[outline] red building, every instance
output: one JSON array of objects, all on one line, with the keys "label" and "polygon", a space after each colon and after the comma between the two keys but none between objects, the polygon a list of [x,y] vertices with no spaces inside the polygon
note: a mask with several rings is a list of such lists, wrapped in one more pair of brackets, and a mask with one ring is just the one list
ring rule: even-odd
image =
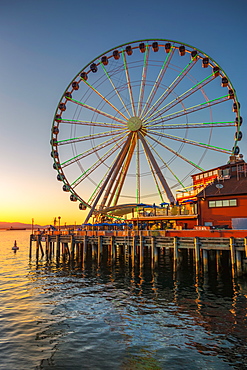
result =
[{"label": "red building", "polygon": [[242,160],[237,162],[233,162],[210,171],[218,171],[218,175],[213,181],[197,194],[198,214],[198,224],[201,225],[217,227],[225,227],[232,228],[237,223],[237,219],[246,219],[247,223],[247,164]]}]

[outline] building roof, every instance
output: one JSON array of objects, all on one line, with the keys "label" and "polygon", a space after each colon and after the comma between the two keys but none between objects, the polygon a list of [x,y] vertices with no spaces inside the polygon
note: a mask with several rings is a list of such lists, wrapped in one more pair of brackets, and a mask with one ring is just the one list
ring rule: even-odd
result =
[{"label": "building roof", "polygon": [[[230,195],[230,196],[247,194],[247,177],[243,174],[239,175],[241,176],[232,176],[228,179],[224,179],[220,180],[216,179],[212,184],[210,184],[203,190],[199,193],[197,195],[198,198],[202,198],[206,196],[209,197],[219,197],[226,196]],[[217,183],[218,184],[224,185],[223,186],[222,188],[217,187]]]}]

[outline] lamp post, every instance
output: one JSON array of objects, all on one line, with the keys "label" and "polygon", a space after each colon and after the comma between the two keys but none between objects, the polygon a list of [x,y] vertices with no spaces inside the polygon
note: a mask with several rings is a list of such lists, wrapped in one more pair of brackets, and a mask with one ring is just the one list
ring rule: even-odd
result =
[{"label": "lamp post", "polygon": [[32,229],[31,230],[33,235],[34,222],[34,218],[32,218]]},{"label": "lamp post", "polygon": [[60,232],[60,222],[61,216],[58,216],[58,228]]}]

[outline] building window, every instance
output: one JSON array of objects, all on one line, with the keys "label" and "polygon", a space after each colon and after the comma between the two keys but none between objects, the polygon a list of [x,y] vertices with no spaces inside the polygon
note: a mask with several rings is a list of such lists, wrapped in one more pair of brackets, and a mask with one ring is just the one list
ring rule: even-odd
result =
[{"label": "building window", "polygon": [[209,201],[208,204],[209,208],[220,207],[226,207],[233,206],[237,206],[237,199],[226,199],[228,200],[223,200]]},{"label": "building window", "polygon": [[224,169],[223,168],[222,175],[224,176],[228,176],[230,173],[230,169],[228,168]]},{"label": "building window", "polygon": [[237,200],[236,199],[233,199],[229,200],[229,206],[237,206]]}]

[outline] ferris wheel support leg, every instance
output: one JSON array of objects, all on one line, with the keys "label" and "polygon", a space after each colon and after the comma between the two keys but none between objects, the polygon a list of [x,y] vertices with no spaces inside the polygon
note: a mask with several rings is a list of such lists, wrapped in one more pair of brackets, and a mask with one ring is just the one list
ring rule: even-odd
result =
[{"label": "ferris wheel support leg", "polygon": [[164,177],[153,155],[144,138],[140,133],[139,136],[145,151],[159,179],[168,198],[171,204],[173,201],[175,204],[175,199]]},{"label": "ferris wheel support leg", "polygon": [[119,176],[108,202],[108,206],[109,208],[111,204],[114,196],[113,206],[115,206],[117,203],[123,186],[129,167],[133,154],[136,144],[136,134],[132,141],[127,155],[121,171],[120,170]]},{"label": "ferris wheel support leg", "polygon": [[[130,143],[132,135],[129,135],[129,136],[124,145],[122,149],[116,159],[115,163],[112,167],[108,174],[108,175],[105,180],[101,187],[101,189],[96,198],[84,222],[85,223],[87,223],[92,215],[94,211],[96,206],[102,195],[114,172],[114,170],[117,175],[116,169],[119,167],[115,165],[118,163],[122,163],[124,159]],[[112,186],[112,181],[111,179],[110,185]],[[116,175],[112,177],[114,178],[117,176]],[[109,184],[108,187],[109,189]]]},{"label": "ferris wheel support leg", "polygon": [[103,208],[105,205],[110,193],[114,183],[120,171],[123,164],[128,151],[132,140],[133,134],[130,134],[122,151],[120,152],[120,156],[118,157],[117,158],[113,166],[114,171],[112,175],[107,188],[101,204],[100,208]]}]

